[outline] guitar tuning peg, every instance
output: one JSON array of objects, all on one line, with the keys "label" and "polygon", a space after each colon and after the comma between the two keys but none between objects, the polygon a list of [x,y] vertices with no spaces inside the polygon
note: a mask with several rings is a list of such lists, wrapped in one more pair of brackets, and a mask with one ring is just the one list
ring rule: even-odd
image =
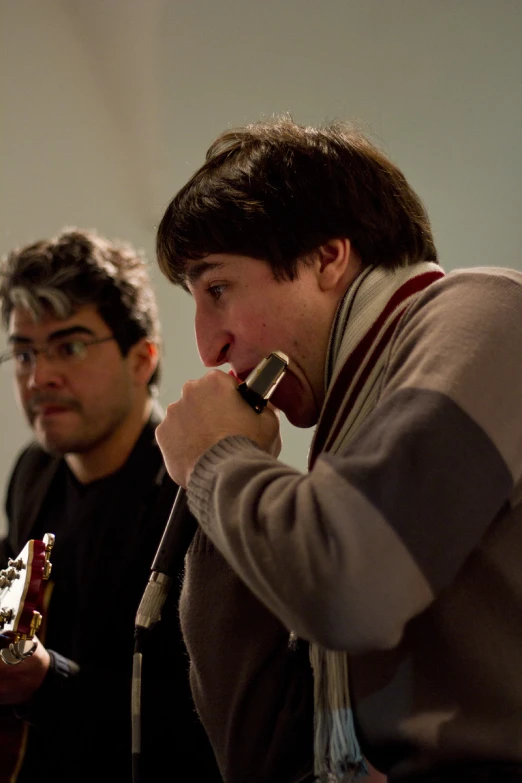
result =
[{"label": "guitar tuning peg", "polygon": [[24,561],[23,561],[21,557],[16,560],[9,558],[8,561],[8,566],[14,567],[17,571],[20,571],[26,568]]},{"label": "guitar tuning peg", "polygon": [[37,646],[37,644],[31,640],[22,640],[10,644],[9,647],[0,650],[0,656],[6,665],[16,665],[22,662],[33,654]]},{"label": "guitar tuning peg", "polygon": [[0,630],[3,629],[4,625],[11,622],[13,618],[13,614],[14,614],[12,609],[4,609],[0,611]]}]

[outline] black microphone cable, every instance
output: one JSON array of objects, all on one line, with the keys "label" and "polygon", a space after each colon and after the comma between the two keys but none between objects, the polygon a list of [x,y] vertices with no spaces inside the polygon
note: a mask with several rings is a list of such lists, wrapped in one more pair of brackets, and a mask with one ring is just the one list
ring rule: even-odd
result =
[{"label": "black microphone cable", "polygon": [[[174,578],[181,572],[185,555],[197,530],[197,521],[189,511],[186,490],[180,487],[177,494],[151,568],[151,574],[138,608],[135,621],[133,666],[131,690],[132,772],[133,783],[141,783],[141,699],[143,650],[146,639],[152,629],[161,618],[161,612]],[[240,394],[256,412],[261,413],[287,370],[289,360],[285,354],[276,350],[263,360],[237,388]]]}]

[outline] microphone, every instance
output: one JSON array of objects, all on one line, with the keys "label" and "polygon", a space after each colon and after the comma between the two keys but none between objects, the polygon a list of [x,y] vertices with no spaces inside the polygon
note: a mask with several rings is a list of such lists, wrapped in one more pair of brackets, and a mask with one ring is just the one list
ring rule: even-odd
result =
[{"label": "microphone", "polygon": [[[187,493],[181,486],[178,491],[168,520],[153,562],[150,577],[137,611],[135,624],[137,629],[150,630],[160,619],[161,611],[173,579],[180,573],[185,556],[197,529],[197,521],[188,508]],[[261,413],[287,370],[289,359],[285,354],[279,351],[274,351],[257,365],[244,382],[240,383],[237,388],[242,397],[257,413]]]},{"label": "microphone", "polygon": [[[188,509],[187,494],[184,488],[180,487],[178,491],[161,540],[153,562],[151,574],[138,608],[135,620],[135,643],[133,661],[131,691],[131,729],[132,779],[133,783],[140,783],[141,777],[141,694],[143,645],[145,638],[161,617],[161,612],[173,580],[181,571],[185,555],[197,529],[197,521]],[[276,350],[263,360],[237,388],[239,392],[249,405],[258,413],[262,412],[272,394],[284,375],[288,366],[288,356]]]}]

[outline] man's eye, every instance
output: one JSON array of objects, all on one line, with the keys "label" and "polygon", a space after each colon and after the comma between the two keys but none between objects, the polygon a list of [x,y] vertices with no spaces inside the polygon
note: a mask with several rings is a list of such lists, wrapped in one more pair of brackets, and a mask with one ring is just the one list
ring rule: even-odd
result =
[{"label": "man's eye", "polygon": [[226,288],[226,284],[213,284],[209,285],[207,289],[211,296],[216,300],[218,300],[224,292]]},{"label": "man's eye", "polygon": [[85,343],[80,340],[70,340],[61,342],[55,345],[55,352],[57,357],[65,359],[76,358],[82,357],[85,353]]},{"label": "man's eye", "polygon": [[14,361],[18,364],[22,366],[28,365],[32,362],[33,356],[32,352],[28,351],[16,351],[13,353]]}]

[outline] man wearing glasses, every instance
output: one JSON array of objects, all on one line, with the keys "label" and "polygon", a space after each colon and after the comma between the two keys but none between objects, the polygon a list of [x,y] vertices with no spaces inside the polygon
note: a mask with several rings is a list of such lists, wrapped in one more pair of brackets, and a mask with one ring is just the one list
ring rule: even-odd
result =
[{"label": "man wearing glasses", "polygon": [[[135,613],[177,489],[167,475],[153,434],[162,414],[154,400],[159,376],[160,330],[156,303],[143,258],[131,246],[112,243],[90,232],[70,230],[51,240],[40,241],[11,253],[3,262],[0,301],[2,319],[8,335],[9,350],[0,357],[3,366],[13,371],[17,399],[34,433],[35,441],[24,450],[13,469],[5,503],[10,533],[0,545],[0,568],[21,550],[27,540],[54,532],[52,590],[44,619],[45,646],[40,641],[33,655],[14,667],[0,661],[0,704],[9,705],[27,734],[24,753],[16,760],[19,770],[12,779],[19,781],[131,781],[130,691]],[[170,770],[181,779],[220,781],[210,746],[197,720],[189,692],[186,655],[177,623],[159,623],[151,634],[149,659],[144,657],[142,761],[146,781]],[[172,589],[169,614],[176,615],[177,594]]]}]

